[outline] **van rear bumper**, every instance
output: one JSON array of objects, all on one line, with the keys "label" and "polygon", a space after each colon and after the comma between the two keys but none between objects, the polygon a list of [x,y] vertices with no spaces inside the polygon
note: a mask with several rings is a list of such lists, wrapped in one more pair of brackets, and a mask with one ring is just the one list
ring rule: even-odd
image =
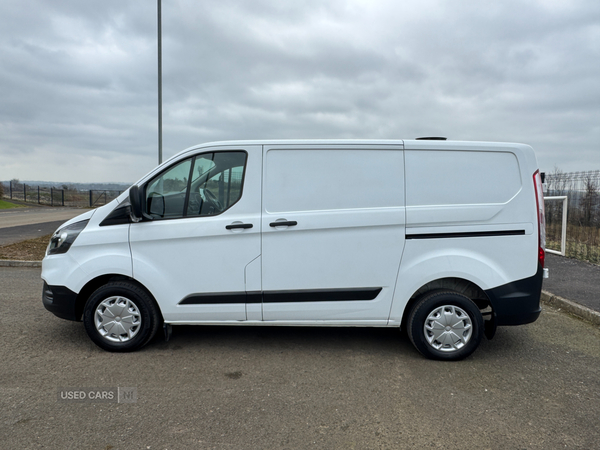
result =
[{"label": "van rear bumper", "polygon": [[542,287],[543,275],[543,268],[538,264],[538,269],[535,275],[531,277],[519,280],[485,291],[490,300],[496,321],[496,325],[500,326],[511,325],[520,325],[534,322],[539,316],[541,312],[540,300]]},{"label": "van rear bumper", "polygon": [[73,292],[69,289],[63,286],[49,286],[45,281],[44,283],[42,297],[43,304],[46,309],[54,314],[58,317],[68,320],[77,321],[81,320],[76,311],[76,304],[77,294]]}]

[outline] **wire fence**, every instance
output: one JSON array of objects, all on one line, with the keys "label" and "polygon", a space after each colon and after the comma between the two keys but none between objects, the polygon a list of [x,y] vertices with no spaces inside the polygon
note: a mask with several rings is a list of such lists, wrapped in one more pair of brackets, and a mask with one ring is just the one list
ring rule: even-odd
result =
[{"label": "wire fence", "polygon": [[108,203],[120,195],[124,191],[118,190],[81,190],[73,188],[59,188],[43,186],[33,186],[22,183],[11,182],[3,186],[3,197],[8,199],[37,204],[53,206],[86,207],[92,208],[104,205]]},{"label": "wire fence", "polygon": [[[545,175],[545,190],[544,195],[547,197],[566,196],[568,200],[566,244],[565,252],[566,256],[600,264],[600,170],[566,173],[559,170]],[[547,247],[554,250],[560,250],[562,226],[562,202],[546,201],[546,219]]]}]

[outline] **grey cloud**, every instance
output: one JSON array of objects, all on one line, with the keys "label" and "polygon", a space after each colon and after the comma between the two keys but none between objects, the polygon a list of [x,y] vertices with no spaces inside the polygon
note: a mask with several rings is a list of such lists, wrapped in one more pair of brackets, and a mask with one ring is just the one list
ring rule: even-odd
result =
[{"label": "grey cloud", "polygon": [[[534,1],[516,0],[484,4],[430,0],[407,2],[311,1],[301,2],[221,0],[217,1],[163,1],[164,139],[165,157],[196,143],[217,139],[258,138],[409,138],[432,133],[460,139],[525,141],[536,147],[542,169],[551,170],[555,164],[568,171],[600,167],[598,148],[600,113],[600,4],[596,1]],[[0,4],[0,151],[0,178],[91,179],[98,181],[133,181],[156,163],[156,2],[111,0],[100,2],[25,0]],[[53,162],[39,165],[22,162],[35,157]]]}]

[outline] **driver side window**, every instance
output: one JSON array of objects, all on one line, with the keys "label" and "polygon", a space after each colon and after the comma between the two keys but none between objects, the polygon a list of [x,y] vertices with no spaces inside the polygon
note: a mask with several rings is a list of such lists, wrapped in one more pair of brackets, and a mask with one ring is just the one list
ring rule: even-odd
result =
[{"label": "driver side window", "polygon": [[244,173],[247,157],[246,151],[228,151],[202,154],[182,161],[168,169],[147,184],[145,192],[145,209],[148,214],[155,219],[165,218],[178,218],[196,216],[209,216],[221,214],[241,198]]}]

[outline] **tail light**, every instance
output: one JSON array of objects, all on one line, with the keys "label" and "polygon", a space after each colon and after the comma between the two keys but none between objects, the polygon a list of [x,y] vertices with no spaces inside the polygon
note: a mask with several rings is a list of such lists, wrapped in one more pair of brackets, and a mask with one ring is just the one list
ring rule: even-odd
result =
[{"label": "tail light", "polygon": [[534,185],[536,197],[536,201],[538,224],[538,261],[543,269],[545,265],[546,228],[545,230],[545,214],[543,193],[541,177],[539,170],[537,170],[533,176]]}]

